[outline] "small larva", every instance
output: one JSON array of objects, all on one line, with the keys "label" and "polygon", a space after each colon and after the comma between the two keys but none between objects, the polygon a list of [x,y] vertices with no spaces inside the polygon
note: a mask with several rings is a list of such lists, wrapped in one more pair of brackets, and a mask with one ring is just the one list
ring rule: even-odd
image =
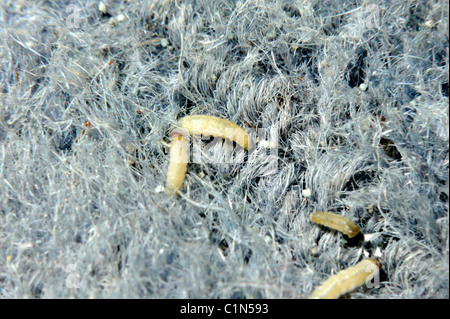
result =
[{"label": "small larva", "polygon": [[188,131],[192,135],[200,135],[217,137],[219,136],[225,139],[231,140],[235,142],[245,149],[248,150],[251,146],[251,140],[249,135],[238,125],[228,120],[213,116],[203,115],[192,115],[180,119],[179,122],[180,126]]},{"label": "small larva", "polygon": [[311,299],[336,299],[340,296],[351,291],[365,283],[370,287],[369,283],[373,285],[370,281],[375,278],[375,284],[377,282],[381,265],[378,260],[371,258],[361,261],[353,267],[351,267],[341,271],[327,279],[323,284],[316,288],[308,298]]},{"label": "small larva", "polygon": [[317,212],[311,215],[311,219],[314,223],[322,225],[339,231],[351,238],[355,236],[360,232],[360,228],[352,221],[346,217],[338,215],[333,213],[321,212]]},{"label": "small larva", "polygon": [[166,191],[169,195],[177,193],[181,188],[186,175],[188,159],[189,159],[188,146],[185,136],[178,131],[173,131],[170,136],[171,143],[170,152],[170,160],[168,170],[166,186]]}]

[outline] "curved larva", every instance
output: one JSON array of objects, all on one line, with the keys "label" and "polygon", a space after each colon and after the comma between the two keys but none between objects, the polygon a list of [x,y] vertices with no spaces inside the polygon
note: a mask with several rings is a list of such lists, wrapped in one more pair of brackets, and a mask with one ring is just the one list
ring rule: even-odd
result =
[{"label": "curved larva", "polygon": [[249,135],[238,125],[228,120],[213,116],[203,115],[192,115],[180,119],[179,122],[180,126],[188,131],[192,135],[200,135],[217,137],[219,136],[235,142],[243,148],[247,150],[251,147],[251,140]]},{"label": "curved larva", "polygon": [[338,215],[333,213],[321,212],[317,212],[311,215],[311,220],[315,223],[337,230],[345,234],[350,238],[356,236],[360,232],[360,228],[352,221],[346,217]]},{"label": "curved larva", "polygon": [[356,265],[341,271],[327,279],[323,284],[316,288],[308,298],[311,299],[336,299],[340,296],[351,291],[360,286],[371,281],[374,277],[378,278],[379,274],[380,264],[378,260],[370,258],[361,261]]},{"label": "curved larva", "polygon": [[169,195],[177,193],[179,189],[181,189],[186,174],[187,168],[188,158],[189,160],[188,145],[185,136],[179,132],[173,131],[170,136],[171,143],[170,152],[170,160],[168,169],[166,187],[166,191]]}]

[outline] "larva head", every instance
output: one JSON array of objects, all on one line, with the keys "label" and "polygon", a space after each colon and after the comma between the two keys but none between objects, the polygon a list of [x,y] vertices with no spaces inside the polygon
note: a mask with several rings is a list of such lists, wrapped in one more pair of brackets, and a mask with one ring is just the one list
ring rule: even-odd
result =
[{"label": "larva head", "polygon": [[380,259],[374,258],[369,258],[369,260],[371,260],[380,270],[382,266],[380,261],[378,260]]},{"label": "larva head", "polygon": [[351,238],[359,234],[360,232],[360,228],[358,226],[354,225],[351,226],[353,227],[349,227],[349,231],[347,235],[350,239]]},{"label": "larva head", "polygon": [[320,216],[322,212],[317,212],[310,215],[310,220],[315,223],[319,224],[320,222]]},{"label": "larva head", "polygon": [[190,136],[189,135],[185,130],[178,128],[172,131],[169,137],[170,140],[173,141],[181,141],[183,137],[186,139]]}]

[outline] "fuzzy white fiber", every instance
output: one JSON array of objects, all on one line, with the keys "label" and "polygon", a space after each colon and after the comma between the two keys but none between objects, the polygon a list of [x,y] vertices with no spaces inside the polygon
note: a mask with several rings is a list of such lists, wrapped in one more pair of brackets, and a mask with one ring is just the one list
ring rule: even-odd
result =
[{"label": "fuzzy white fiber", "polygon": [[[449,123],[448,92],[449,70],[448,1],[376,0],[254,0],[50,1],[1,0],[0,13],[0,298],[305,298],[329,276],[368,257],[378,257],[383,267],[376,287],[361,286],[343,298],[449,298]],[[256,146],[248,152],[226,141],[192,138],[194,158],[189,165],[180,196],[168,196],[164,190],[169,156],[169,135],[181,116],[207,114],[231,120],[250,132]],[[353,242],[338,232],[312,223],[310,214],[317,211],[334,212],[352,219],[360,228],[366,239]],[[223,157],[231,148],[235,161],[223,161]]]}]

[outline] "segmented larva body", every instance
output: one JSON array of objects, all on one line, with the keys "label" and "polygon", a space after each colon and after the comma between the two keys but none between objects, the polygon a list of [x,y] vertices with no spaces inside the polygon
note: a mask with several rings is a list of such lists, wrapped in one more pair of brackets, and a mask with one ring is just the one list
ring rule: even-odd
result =
[{"label": "segmented larva body", "polygon": [[180,128],[172,132],[170,136],[171,143],[170,156],[170,160],[167,177],[166,187],[166,191],[169,195],[177,193],[181,189],[187,170],[187,165],[189,158],[188,145],[185,137],[189,135],[202,135],[207,136],[220,137],[234,141],[247,151],[251,146],[251,140],[249,135],[240,127],[236,124],[228,120],[212,116],[204,115],[194,115],[192,116],[187,116],[179,120]]},{"label": "segmented larva body", "polygon": [[381,266],[378,260],[370,258],[361,261],[353,267],[351,267],[341,271],[327,279],[323,284],[316,288],[308,298],[311,299],[336,299],[340,296],[351,291],[360,286],[371,281],[375,276],[379,276],[379,270]]},{"label": "segmented larva body", "polygon": [[346,217],[338,215],[333,213],[323,212],[317,212],[311,215],[311,219],[314,223],[318,224],[340,231],[346,235],[350,238],[356,236],[360,232],[360,228],[352,221]]},{"label": "segmented larva body", "polygon": [[173,131],[170,136],[171,143],[170,152],[170,159],[167,176],[166,189],[167,194],[171,195],[177,193],[181,188],[184,181],[187,169],[187,165],[189,158],[188,145],[185,136],[177,131]]},{"label": "segmented larva body", "polygon": [[179,122],[180,126],[188,131],[192,135],[200,135],[218,137],[218,136],[235,142],[243,148],[247,150],[251,147],[251,141],[250,137],[246,132],[246,131],[236,124],[228,120],[213,116],[203,115],[192,115],[180,119]]}]

